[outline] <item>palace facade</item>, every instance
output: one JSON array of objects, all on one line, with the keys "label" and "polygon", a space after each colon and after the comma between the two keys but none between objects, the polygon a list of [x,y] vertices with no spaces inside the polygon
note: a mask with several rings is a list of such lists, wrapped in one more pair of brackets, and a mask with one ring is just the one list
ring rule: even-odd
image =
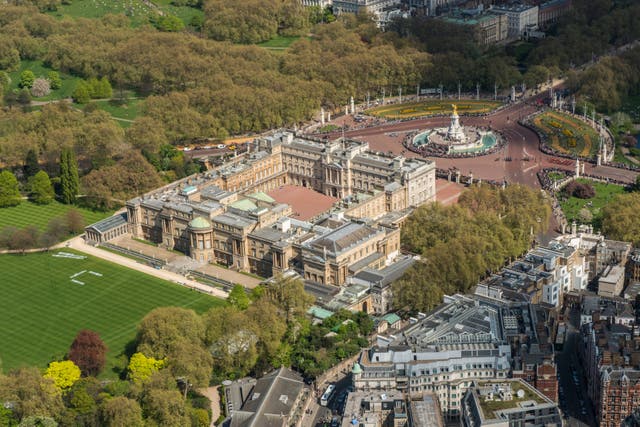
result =
[{"label": "palace facade", "polygon": [[[129,232],[135,237],[153,242],[165,248],[178,250],[201,262],[213,262],[266,277],[293,269],[307,280],[323,284],[342,285],[350,274],[354,274],[354,264],[360,269],[388,265],[399,252],[400,225],[413,208],[427,202],[435,201],[435,163],[424,159],[410,159],[370,151],[367,143],[346,140],[324,141],[300,138],[289,132],[283,132],[252,141],[250,151],[222,166],[169,185],[126,203]],[[328,211],[308,221],[293,218],[291,206],[278,202],[266,193],[284,185],[298,185],[340,200]]]}]

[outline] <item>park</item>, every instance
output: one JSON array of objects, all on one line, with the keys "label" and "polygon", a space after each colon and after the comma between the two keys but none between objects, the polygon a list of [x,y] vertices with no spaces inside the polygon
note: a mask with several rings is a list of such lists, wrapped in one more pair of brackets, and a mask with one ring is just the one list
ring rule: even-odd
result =
[{"label": "park", "polygon": [[591,158],[597,155],[599,139],[597,132],[590,126],[581,120],[564,113],[556,111],[546,111],[535,116],[531,121],[534,128],[540,133],[548,139],[547,143],[549,147],[559,153]]},{"label": "park", "polygon": [[606,206],[614,197],[625,192],[625,188],[619,185],[596,181],[584,178],[579,178],[574,181],[580,184],[586,185],[592,187],[595,192],[594,197],[584,198],[580,198],[573,194],[569,194],[565,191],[559,192],[559,204],[569,224],[574,221],[582,224],[593,225],[595,229],[600,229],[602,217],[602,208]]},{"label": "park", "polygon": [[452,103],[456,104],[458,112],[462,115],[476,115],[489,113],[499,107],[502,103],[498,101],[476,100],[428,100],[426,101],[384,105],[367,110],[366,114],[378,117],[390,119],[409,119],[413,118],[446,115],[451,114],[453,110]]},{"label": "park", "polygon": [[90,329],[98,332],[108,348],[106,367],[102,375],[106,377],[115,377],[126,367],[127,359],[124,355],[128,344],[134,340],[138,323],[148,312],[157,307],[178,306],[193,309],[199,313],[226,304],[222,300],[124,267],[70,250],[64,250],[25,255],[0,255],[0,269],[3,273],[3,296],[0,300],[0,310],[3,314],[0,318],[0,357],[4,371],[23,366],[34,366],[45,367],[50,361],[62,359],[79,330]]}]

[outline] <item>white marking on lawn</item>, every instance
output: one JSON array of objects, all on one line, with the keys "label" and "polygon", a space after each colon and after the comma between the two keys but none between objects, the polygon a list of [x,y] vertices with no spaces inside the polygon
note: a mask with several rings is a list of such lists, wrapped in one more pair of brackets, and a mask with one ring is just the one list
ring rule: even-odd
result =
[{"label": "white marking on lawn", "polygon": [[69,277],[72,279],[85,273],[88,270],[83,270],[81,271],[76,273]]}]

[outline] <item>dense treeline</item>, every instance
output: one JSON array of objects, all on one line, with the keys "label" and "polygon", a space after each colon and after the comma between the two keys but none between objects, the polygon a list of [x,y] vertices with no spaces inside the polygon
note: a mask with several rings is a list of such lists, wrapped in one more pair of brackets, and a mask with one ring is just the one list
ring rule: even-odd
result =
[{"label": "dense treeline", "polygon": [[640,247],[640,221],[638,215],[640,211],[640,189],[638,185],[640,179],[639,177],[633,192],[619,195],[617,196],[603,208],[602,231],[607,238],[624,241],[632,242],[635,247]]},{"label": "dense treeline", "polygon": [[501,90],[525,82],[530,89],[552,77],[567,73],[573,89],[578,91],[580,99],[587,99],[599,109],[610,111],[620,108],[620,99],[638,92],[639,52],[619,58],[610,58],[582,72],[575,68],[597,57],[640,38],[640,28],[637,24],[637,18],[640,14],[640,6],[637,2],[604,0],[573,0],[571,11],[555,26],[547,30],[547,36],[541,40],[494,47],[483,50],[474,42],[471,28],[424,17],[415,17],[405,20],[400,19],[390,24],[390,30],[403,39],[433,55],[434,68],[423,79],[424,84],[435,87],[441,84],[449,90],[456,90],[459,82],[467,90],[474,89],[477,82],[486,90],[492,90],[495,82]]},{"label": "dense treeline", "polygon": [[298,0],[250,0],[239,2],[232,0],[206,0],[203,9],[205,14],[204,33],[209,37],[216,40],[240,43],[256,43],[266,41],[279,34],[285,36],[297,36],[306,35],[310,27],[308,10]]},{"label": "dense treeline", "polygon": [[482,277],[501,268],[506,261],[522,254],[529,248],[534,235],[546,230],[551,211],[549,204],[542,193],[519,185],[512,185],[503,190],[487,186],[475,187],[462,194],[458,204],[447,207],[437,204],[426,205],[417,209],[407,221],[402,230],[402,242],[405,248],[421,255],[422,261],[417,263],[394,285],[394,304],[398,309],[427,310],[440,303],[443,294],[466,292]]},{"label": "dense treeline", "polygon": [[[0,11],[1,36],[6,45],[7,54],[18,52],[21,59],[43,59],[51,68],[86,78],[106,76],[116,89],[127,88],[144,95],[156,95],[148,104],[145,113],[159,122],[171,139],[219,136],[292,124],[306,119],[322,105],[345,105],[350,96],[367,90],[376,91],[384,85],[410,84],[414,85],[420,81],[428,55],[408,48],[397,49],[383,41],[370,21],[353,22],[354,29],[347,29],[344,23],[336,22],[321,26],[312,41],[302,40],[282,56],[254,46],[244,46],[206,40],[184,33],[161,33],[148,28],[128,28],[126,17],[109,15],[100,20],[57,20],[28,8],[8,7]],[[375,36],[367,40],[356,31],[371,33]],[[165,107],[175,110],[171,115]]]},{"label": "dense treeline", "polygon": [[[12,188],[13,197],[19,201],[21,196],[15,191],[20,190],[38,203],[47,203],[53,199],[52,190],[55,186],[58,199],[67,204],[76,202],[76,195],[83,193],[80,201],[95,208],[108,209],[128,199],[158,186],[163,182],[155,168],[135,149],[138,136],[133,128],[130,137],[115,123],[107,113],[98,110],[86,112],[75,110],[65,103],[44,105],[41,111],[27,112],[16,109],[0,109],[0,164],[22,166],[24,161],[25,167],[14,168],[22,184],[20,189],[16,183]],[[192,168],[190,163],[185,161],[181,154],[174,153],[173,164],[158,166],[158,170],[172,169],[167,176],[171,180],[200,170]],[[73,163],[70,168],[64,160],[73,156]],[[0,186],[3,192],[10,187],[2,181]],[[36,176],[41,168],[48,173],[43,172],[37,180]],[[82,192],[80,188],[79,175],[84,175],[82,181]],[[55,177],[47,184],[50,175]],[[0,200],[0,206],[7,204]]]}]

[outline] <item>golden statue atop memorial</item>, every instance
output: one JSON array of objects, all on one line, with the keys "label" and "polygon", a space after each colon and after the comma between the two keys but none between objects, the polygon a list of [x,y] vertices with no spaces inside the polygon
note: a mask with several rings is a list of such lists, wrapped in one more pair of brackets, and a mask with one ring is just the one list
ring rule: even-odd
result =
[{"label": "golden statue atop memorial", "polygon": [[456,104],[452,104],[453,112],[452,114],[455,115],[457,115],[457,106]]}]

